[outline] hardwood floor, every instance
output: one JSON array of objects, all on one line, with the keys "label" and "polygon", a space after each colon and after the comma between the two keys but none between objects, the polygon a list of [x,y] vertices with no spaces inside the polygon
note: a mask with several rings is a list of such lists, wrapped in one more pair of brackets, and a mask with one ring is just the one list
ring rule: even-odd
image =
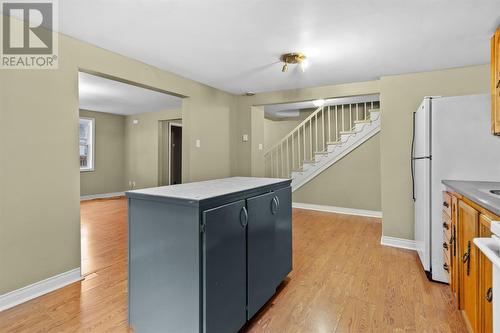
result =
[{"label": "hardwood floor", "polygon": [[[294,270],[280,287],[277,294],[241,332],[247,333],[262,332],[276,333],[291,332],[311,333],[338,332],[466,332],[462,318],[455,305],[448,286],[428,282],[420,267],[415,252],[380,246],[381,224],[375,219],[302,210],[293,210]],[[129,332],[126,321],[127,307],[127,248],[126,201],[121,199],[84,202],[81,206],[82,220],[82,264],[85,280],[71,285],[0,313],[0,332]]]}]

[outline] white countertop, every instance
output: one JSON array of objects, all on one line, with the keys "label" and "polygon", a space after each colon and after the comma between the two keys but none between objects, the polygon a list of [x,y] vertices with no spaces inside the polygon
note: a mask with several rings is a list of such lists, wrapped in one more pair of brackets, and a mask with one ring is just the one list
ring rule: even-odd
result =
[{"label": "white countertop", "polygon": [[127,191],[126,194],[136,194],[147,195],[197,201],[252,189],[280,183],[291,180],[287,179],[269,178],[243,177],[232,177],[228,178],[182,184],[168,186],[149,188],[137,190]]},{"label": "white countertop", "polygon": [[466,181],[446,180],[441,181],[444,185],[461,194],[479,205],[497,215],[500,215],[500,196],[493,194],[489,193],[489,190],[500,190],[500,182],[474,181]]}]

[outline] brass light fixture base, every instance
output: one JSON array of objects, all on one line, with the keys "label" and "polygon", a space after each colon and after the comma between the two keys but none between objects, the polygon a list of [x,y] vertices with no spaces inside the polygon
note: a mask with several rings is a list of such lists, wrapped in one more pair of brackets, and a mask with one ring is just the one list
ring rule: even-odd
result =
[{"label": "brass light fixture base", "polygon": [[281,55],[280,59],[284,64],[282,70],[282,72],[286,72],[288,69],[288,64],[302,64],[305,59],[306,61],[306,57],[304,54],[300,53],[287,53],[282,55]]}]

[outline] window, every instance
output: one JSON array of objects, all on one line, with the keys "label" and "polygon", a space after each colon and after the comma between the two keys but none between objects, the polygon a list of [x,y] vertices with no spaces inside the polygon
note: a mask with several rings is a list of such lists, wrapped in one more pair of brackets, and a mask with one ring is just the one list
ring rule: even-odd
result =
[{"label": "window", "polygon": [[79,120],[79,144],[80,166],[80,171],[94,171],[94,160],[95,124],[94,126],[95,120],[92,118],[87,118],[81,117]]}]

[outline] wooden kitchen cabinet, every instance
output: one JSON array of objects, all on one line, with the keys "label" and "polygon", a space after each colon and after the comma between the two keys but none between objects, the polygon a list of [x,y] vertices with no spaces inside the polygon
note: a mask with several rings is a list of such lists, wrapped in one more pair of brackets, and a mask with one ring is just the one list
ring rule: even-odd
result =
[{"label": "wooden kitchen cabinet", "polygon": [[[450,263],[449,280],[452,293],[457,301],[458,307],[461,311],[470,332],[481,333],[491,333],[493,321],[492,314],[492,264],[473,243],[473,239],[477,237],[491,237],[490,225],[492,220],[500,220],[500,216],[494,214],[459,194],[448,192],[443,192],[443,238],[449,237],[448,252],[444,251],[445,261]],[[449,224],[451,228],[451,235],[447,237],[447,230],[444,224]],[[445,203],[451,203],[449,207]]]},{"label": "wooden kitchen cabinet", "polygon": [[479,332],[478,309],[479,309],[478,298],[478,250],[472,240],[479,235],[478,230],[479,216],[479,212],[463,201],[459,201],[458,212],[458,226],[460,231],[459,236],[459,246],[461,258],[460,267],[460,308],[463,312],[466,321],[469,328],[472,332]]},{"label": "wooden kitchen cabinet", "polygon": [[496,135],[500,135],[500,27],[495,33],[491,39],[491,85],[492,107],[492,132]]},{"label": "wooden kitchen cabinet", "polygon": [[[493,331],[492,324],[492,265],[485,255],[479,251],[479,310],[480,332],[489,333]],[[490,230],[491,219],[485,215],[480,215],[479,220],[480,220],[479,227],[479,237],[491,237],[492,234]]]}]

